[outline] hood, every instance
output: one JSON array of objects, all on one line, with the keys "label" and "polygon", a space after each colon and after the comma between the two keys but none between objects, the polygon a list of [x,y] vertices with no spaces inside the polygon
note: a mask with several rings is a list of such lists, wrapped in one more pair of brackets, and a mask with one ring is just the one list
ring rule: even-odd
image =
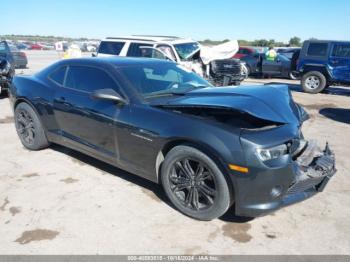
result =
[{"label": "hood", "polygon": [[236,40],[232,40],[222,44],[211,47],[205,46],[201,46],[201,50],[200,55],[202,60],[204,64],[208,64],[212,61],[215,60],[230,59],[238,52],[239,48],[238,41]]},{"label": "hood", "polygon": [[272,85],[264,86],[261,85],[257,86],[223,87],[210,87],[191,91],[180,97],[152,101],[150,105],[171,108],[181,108],[185,107],[194,108],[220,108],[243,112],[251,115],[257,118],[283,124],[294,124],[299,125],[302,121],[302,113],[304,112],[292,99],[288,86],[284,85]]}]

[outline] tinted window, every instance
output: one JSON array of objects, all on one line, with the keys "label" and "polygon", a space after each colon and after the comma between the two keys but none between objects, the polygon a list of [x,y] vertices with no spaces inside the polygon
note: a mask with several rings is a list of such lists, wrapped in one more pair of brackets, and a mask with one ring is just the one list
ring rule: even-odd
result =
[{"label": "tinted window", "polygon": [[102,41],[100,44],[99,48],[98,53],[114,55],[119,55],[121,51],[125,44],[125,42],[114,42]]},{"label": "tinted window", "polygon": [[129,49],[127,55],[127,56],[132,57],[142,57],[143,55],[142,51],[144,51],[139,47],[146,46],[152,46],[151,44],[137,43],[131,43],[129,47]]},{"label": "tinted window", "polygon": [[326,56],[327,54],[328,44],[326,43],[311,43],[309,46],[308,50],[307,55],[312,56]]},{"label": "tinted window", "polygon": [[63,85],[65,75],[66,71],[66,67],[64,66],[65,67],[61,67],[49,75],[49,78],[55,82],[59,84]]},{"label": "tinted window", "polygon": [[92,92],[98,89],[102,89],[111,88],[118,91],[115,83],[109,75],[105,72],[99,69],[90,67],[78,66],[70,66],[68,70],[65,86],[71,88],[82,91],[88,92]]},{"label": "tinted window", "polygon": [[334,47],[332,54],[333,56],[338,57],[350,58],[350,44],[336,44]]}]

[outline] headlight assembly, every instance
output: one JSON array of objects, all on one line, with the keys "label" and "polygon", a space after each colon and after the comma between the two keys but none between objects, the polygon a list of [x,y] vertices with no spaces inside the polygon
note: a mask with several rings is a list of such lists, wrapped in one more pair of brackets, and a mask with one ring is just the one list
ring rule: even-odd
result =
[{"label": "headlight assembly", "polygon": [[260,160],[265,161],[279,158],[283,156],[288,154],[288,150],[287,145],[283,144],[270,148],[261,148],[257,149],[257,156],[258,156]]}]

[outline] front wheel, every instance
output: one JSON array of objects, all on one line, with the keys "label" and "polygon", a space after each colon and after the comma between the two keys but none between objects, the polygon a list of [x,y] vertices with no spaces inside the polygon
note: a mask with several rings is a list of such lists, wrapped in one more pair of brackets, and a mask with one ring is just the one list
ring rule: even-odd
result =
[{"label": "front wheel", "polygon": [[299,79],[299,75],[296,73],[292,71],[293,72],[289,72],[289,78],[292,80],[298,80]]},{"label": "front wheel", "polygon": [[211,220],[221,216],[229,209],[231,202],[231,197],[228,183],[225,177],[214,161],[204,153],[192,147],[186,146],[176,146],[167,154],[162,166],[161,173],[161,178],[162,184],[167,196],[177,209],[186,215],[199,220]]},{"label": "front wheel", "polygon": [[303,89],[305,92],[315,94],[321,92],[326,87],[327,83],[326,77],[321,73],[317,71],[312,71],[303,75],[301,81],[301,85]]}]

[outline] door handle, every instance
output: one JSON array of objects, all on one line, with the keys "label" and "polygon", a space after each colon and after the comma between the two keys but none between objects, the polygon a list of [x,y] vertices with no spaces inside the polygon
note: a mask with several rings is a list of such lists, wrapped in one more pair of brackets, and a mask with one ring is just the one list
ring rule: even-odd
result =
[{"label": "door handle", "polygon": [[70,106],[70,103],[66,101],[66,98],[64,97],[60,97],[56,99],[56,102],[63,105],[68,106]]},{"label": "door handle", "polygon": [[59,97],[59,98],[55,100],[60,103],[65,103],[66,101],[65,97]]}]

